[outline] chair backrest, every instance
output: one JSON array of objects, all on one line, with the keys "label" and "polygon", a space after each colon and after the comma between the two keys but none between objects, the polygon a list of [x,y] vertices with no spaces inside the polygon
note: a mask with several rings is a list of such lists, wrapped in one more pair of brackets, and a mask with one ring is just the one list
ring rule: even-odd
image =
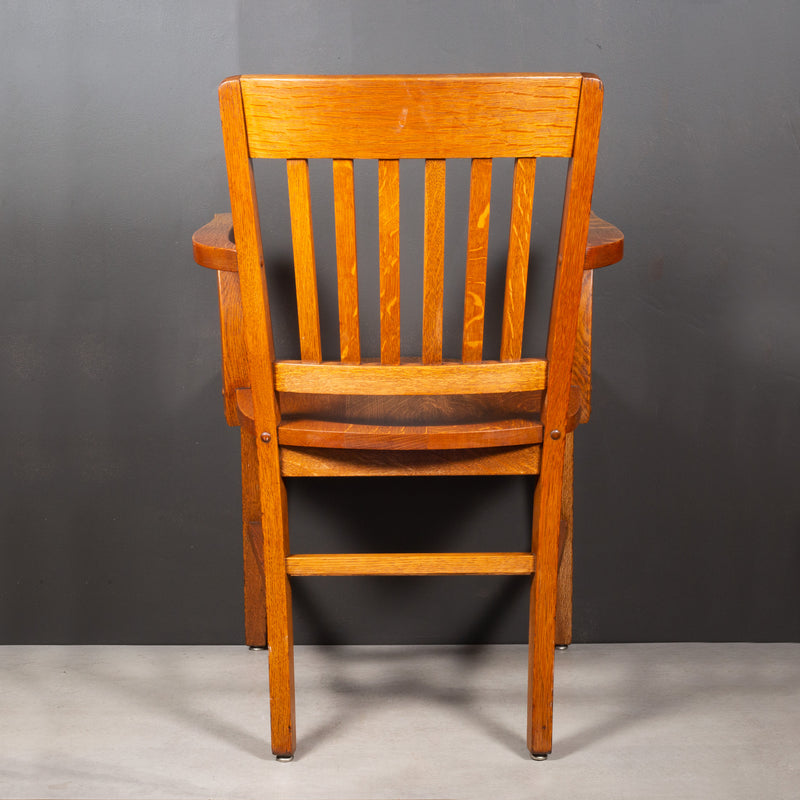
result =
[{"label": "chair backrest", "polygon": [[[425,395],[547,390],[541,421],[547,428],[565,424],[602,104],[602,85],[596,76],[581,74],[521,74],[515,75],[371,76],[243,76],[225,80],[220,87],[221,112],[244,311],[245,330],[256,419],[273,422],[278,414],[275,391],[335,394]],[[286,159],[296,282],[301,362],[275,362],[255,187],[251,162],[253,158]],[[521,359],[536,160],[545,156],[570,158],[545,359]],[[399,159],[425,159],[422,353],[415,359],[400,358],[399,202]],[[462,361],[442,361],[445,190],[447,158],[472,158],[471,167]],[[368,362],[361,357],[353,168],[353,159],[378,159],[379,187],[380,363]],[[323,364],[309,182],[308,159],[332,159],[339,313],[340,362]],[[513,193],[499,361],[482,361],[492,158],[514,157]]]}]

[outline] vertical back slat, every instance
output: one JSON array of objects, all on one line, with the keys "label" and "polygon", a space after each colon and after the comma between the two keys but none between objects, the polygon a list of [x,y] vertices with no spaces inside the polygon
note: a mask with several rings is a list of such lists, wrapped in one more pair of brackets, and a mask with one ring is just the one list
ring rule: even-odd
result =
[{"label": "vertical back slat", "polygon": [[442,159],[427,159],[425,163],[424,249],[423,282],[423,346],[422,357],[423,363],[429,364],[442,363],[443,291],[444,249],[446,178],[446,161]]},{"label": "vertical back slat", "polygon": [[360,363],[360,343],[355,208],[354,192],[353,161],[348,159],[333,159],[333,180],[336,241],[339,318],[340,344],[341,362],[356,364]]},{"label": "vertical back slat", "polygon": [[471,172],[465,292],[462,358],[464,362],[476,362],[482,360],[485,310],[485,298],[491,191],[492,159],[472,159]]},{"label": "vertical back slat", "polygon": [[535,158],[518,158],[515,162],[505,290],[500,359],[504,361],[512,361],[521,359],[529,255],[535,178]]},{"label": "vertical back slat", "polygon": [[287,171],[296,286],[301,358],[306,361],[321,362],[321,346],[318,301],[310,194],[308,163],[306,159],[287,159]]},{"label": "vertical back slat", "polygon": [[385,364],[398,364],[400,360],[400,286],[399,263],[399,160],[379,160],[379,253],[380,289],[381,362]]}]

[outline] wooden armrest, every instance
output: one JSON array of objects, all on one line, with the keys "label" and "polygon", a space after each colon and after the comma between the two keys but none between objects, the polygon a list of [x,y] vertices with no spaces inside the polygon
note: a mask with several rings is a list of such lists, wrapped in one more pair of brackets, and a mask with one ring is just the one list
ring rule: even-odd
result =
[{"label": "wooden armrest", "polygon": [[232,214],[215,214],[214,219],[195,232],[192,238],[194,259],[200,265],[208,268],[233,272],[238,271],[237,252],[233,234]]},{"label": "wooden armrest", "polygon": [[616,263],[622,259],[624,246],[624,236],[620,230],[597,216],[592,211],[590,219],[589,230],[584,265],[584,269],[595,269]]},{"label": "wooden armrest", "polygon": [[[215,214],[213,220],[202,227],[193,235],[193,252],[196,263],[207,268],[229,271],[237,271],[238,267],[236,246],[234,240],[231,213]],[[623,257],[624,243],[624,236],[619,229],[598,217],[592,212],[590,222],[584,265],[584,269],[594,269],[617,263]]]}]

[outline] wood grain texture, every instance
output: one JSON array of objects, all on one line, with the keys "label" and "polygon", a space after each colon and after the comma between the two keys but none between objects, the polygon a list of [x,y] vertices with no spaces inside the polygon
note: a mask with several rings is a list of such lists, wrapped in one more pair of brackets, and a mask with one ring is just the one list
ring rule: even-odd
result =
[{"label": "wood grain texture", "polygon": [[246,644],[253,647],[266,647],[266,609],[263,541],[261,524],[260,488],[258,482],[258,466],[256,440],[251,431],[241,428],[241,464],[244,586],[245,638]]},{"label": "wood grain texture", "polygon": [[288,553],[288,532],[285,489],[281,475],[276,437],[279,412],[270,366],[275,359],[266,283],[264,278],[260,226],[252,168],[249,159],[244,112],[238,79],[228,79],[221,84],[219,91],[222,126],[242,293],[244,322],[255,422],[259,429],[273,434],[272,443],[256,440],[265,569],[265,600],[267,612],[267,638],[270,651],[269,672],[271,743],[274,754],[289,755],[295,750],[295,709],[291,596],[285,570],[285,558]]},{"label": "wood grain texture", "polygon": [[542,426],[538,420],[516,418],[477,423],[462,423],[449,425],[402,426],[361,424],[310,418],[284,419],[279,429],[279,444],[292,446],[376,450],[439,450],[505,446],[538,443],[542,441]]},{"label": "wood grain texture", "polygon": [[481,360],[483,353],[486,283],[491,194],[492,159],[472,159],[471,168],[467,253],[462,350],[462,358],[464,362],[476,362]]},{"label": "wood grain texture", "polygon": [[333,159],[333,178],[336,244],[340,346],[341,362],[357,364],[361,361],[360,342],[356,226],[354,192],[354,173],[352,160],[342,159]]},{"label": "wood grain texture", "polygon": [[534,556],[530,553],[410,553],[290,555],[286,561],[287,571],[290,576],[304,576],[395,575],[530,575],[534,570]]},{"label": "wood grain texture", "polygon": [[[234,271],[238,269],[237,256],[231,216],[229,213],[214,214],[214,219],[193,233],[193,253],[197,264],[212,269]],[[591,217],[584,265],[584,269],[596,269],[619,262],[624,254],[624,235],[617,227],[592,213]],[[474,191],[476,167],[481,170],[488,170],[489,178],[489,186],[480,185],[482,189],[490,190],[491,159],[473,159],[473,179],[471,191]],[[476,202],[475,207],[482,209],[476,213],[476,220],[480,223],[484,212],[488,212],[489,197],[487,192],[485,202]],[[479,233],[488,235],[488,226],[484,232],[482,224],[473,225],[473,214],[471,209],[470,214],[470,238],[474,229]],[[469,244],[468,249],[471,253],[476,250],[480,252],[481,246],[476,243],[475,247]],[[472,198],[469,209],[473,208]]]},{"label": "wood grain texture", "polygon": [[[279,426],[279,442],[305,446],[401,449],[443,449],[473,447],[495,447],[514,443],[537,442],[541,440],[541,424],[539,420],[543,391],[482,395],[418,396],[304,395],[293,393],[281,394],[282,421]],[[237,417],[239,425],[256,435],[251,392],[247,389],[236,390]],[[581,395],[578,387],[571,387],[566,430],[571,433],[578,426],[581,409]]]},{"label": "wood grain texture", "polygon": [[535,159],[518,158],[515,163],[512,194],[512,202],[506,275],[500,358],[504,361],[518,360],[521,356],[525,310],[535,177]]},{"label": "wood grain texture", "polygon": [[[295,748],[293,655],[290,574],[529,574],[536,563],[531,589],[528,715],[528,746],[532,753],[548,753],[552,745],[553,645],[571,637],[572,428],[588,417],[590,406],[592,272],[586,272],[622,257],[622,233],[590,213],[603,87],[594,75],[484,76],[248,77],[224,81],[220,96],[235,242],[224,214],[196,233],[193,245],[198,262],[219,270],[227,416],[242,425],[243,509],[247,638],[256,640],[268,620],[272,752],[288,756]],[[536,474],[531,553],[290,556],[284,476]],[[302,362],[275,362],[257,208],[250,156],[286,157],[298,290]],[[545,360],[521,360],[536,156],[571,156]],[[400,271],[399,157],[426,158],[422,352],[419,360],[400,359]],[[442,297],[446,157],[472,157],[462,356],[465,362],[443,362]],[[378,158],[381,361],[361,364],[352,160],[364,157]],[[322,363],[307,157],[333,157],[341,363]],[[492,156],[516,157],[500,362],[481,362],[482,354]]]},{"label": "wood grain texture", "polygon": [[589,229],[584,265],[584,269],[595,269],[616,263],[622,259],[624,252],[624,236],[619,229],[592,213],[590,218]]},{"label": "wood grain texture", "polygon": [[238,80],[234,78],[223,82],[219,89],[223,136],[234,227],[237,233],[237,254],[243,311],[245,341],[249,362],[263,366],[250,372],[250,385],[253,391],[257,420],[268,428],[276,429],[279,413],[274,390],[272,371],[268,367],[274,360],[274,349],[267,291],[262,265],[262,244],[255,185],[247,148],[247,140],[241,96]]},{"label": "wood grain texture", "polygon": [[596,76],[585,75],[582,83],[573,157],[568,168],[567,186],[547,346],[548,363],[548,388],[542,412],[545,436],[542,447],[541,473],[534,496],[532,549],[536,556],[537,570],[532,582],[529,639],[528,722],[528,748],[532,754],[547,754],[552,748],[553,686],[553,664],[557,591],[558,553],[566,437],[551,438],[550,431],[564,431],[568,412],[571,370],[579,312],[580,297],[602,106],[602,85]]},{"label": "wood grain texture", "polygon": [[400,264],[399,244],[400,240],[399,199],[399,162],[395,160],[381,160],[379,164],[379,247],[381,362],[385,364],[398,364],[400,360]]},{"label": "wood grain texture", "polygon": [[572,628],[573,550],[573,532],[574,528],[573,501],[574,474],[573,470],[574,458],[574,433],[569,433],[566,437],[562,483],[561,512],[561,528],[560,532],[555,629],[554,638],[557,645],[566,646],[572,643]]},{"label": "wood grain texture", "polygon": [[279,158],[458,158],[524,156],[571,156],[581,76],[576,74],[554,75],[246,76],[241,77],[251,157]]},{"label": "wood grain texture", "polygon": [[[514,417],[538,419],[543,399],[543,391],[454,395],[396,395],[390,396],[281,393],[279,397],[282,418],[286,420],[298,417],[308,417],[364,424],[413,425],[448,425],[489,421],[499,421]],[[240,394],[245,396],[247,389],[237,393],[237,404]]]},{"label": "wood grain texture", "polygon": [[492,393],[539,390],[544,388],[547,366],[545,361],[538,359],[526,359],[514,363],[486,362],[464,365],[457,361],[434,365],[424,365],[417,362],[407,362],[400,364],[376,364],[372,362],[355,365],[327,362],[321,364],[293,361],[279,361],[274,364],[275,385],[278,391],[285,392],[332,394],[419,395]]},{"label": "wood grain texture", "polygon": [[575,344],[571,382],[573,387],[577,387],[580,407],[578,419],[579,424],[588,422],[591,412],[591,378],[592,356],[592,319],[593,271],[585,271],[582,280],[578,325]]},{"label": "wood grain texture", "polygon": [[472,450],[422,451],[387,451],[345,450],[314,448],[296,448],[285,446],[281,448],[281,462],[283,474],[288,477],[355,477],[378,476],[441,476],[464,475],[531,475],[539,473],[541,445],[530,445],[519,447]]},{"label": "wood grain texture", "polygon": [[221,334],[223,389],[226,419],[230,426],[239,425],[236,404],[236,390],[250,385],[247,351],[245,344],[243,310],[239,278],[238,274],[220,270],[217,275]]},{"label": "wood grain texture", "polygon": [[317,362],[321,361],[321,344],[317,285],[308,164],[305,159],[288,159],[287,170],[298,316],[301,357],[305,361]]},{"label": "wood grain texture", "polygon": [[[491,394],[379,396],[281,393],[279,397],[282,420],[280,424],[303,418],[362,425],[401,426],[445,426],[480,423],[505,422],[516,417],[538,423],[544,393],[539,391]],[[256,434],[252,397],[250,389],[236,390],[237,415],[239,424]],[[571,406],[577,415],[579,408],[579,395],[576,388],[572,393]]]},{"label": "wood grain texture", "polygon": [[193,235],[193,252],[194,260],[200,265],[212,269],[234,271],[238,270],[237,253],[233,237],[233,226],[231,213],[215,214],[213,220],[196,231]]},{"label": "wood grain texture", "polygon": [[446,161],[439,159],[428,159],[425,163],[424,243],[423,276],[423,320],[422,359],[424,364],[440,364],[442,359],[444,253],[446,174]]}]

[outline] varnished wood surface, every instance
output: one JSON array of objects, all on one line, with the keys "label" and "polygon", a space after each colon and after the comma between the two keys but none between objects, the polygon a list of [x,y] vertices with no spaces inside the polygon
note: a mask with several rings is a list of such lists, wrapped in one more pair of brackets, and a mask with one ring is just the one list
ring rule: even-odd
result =
[{"label": "varnished wood surface", "polygon": [[399,162],[394,159],[379,161],[378,171],[379,235],[379,271],[381,359],[382,364],[399,364],[401,355],[400,346],[400,273]]},{"label": "varnished wood surface", "polygon": [[463,362],[475,362],[482,360],[484,328],[487,263],[490,218],[492,163],[492,159],[473,159],[471,165],[470,193],[465,290],[462,356]]},{"label": "varnished wood surface", "polygon": [[541,445],[471,450],[382,450],[378,451],[281,447],[282,474],[288,477],[448,476],[461,475],[531,475],[539,473]]},{"label": "varnished wood surface", "polygon": [[250,647],[266,647],[266,607],[263,538],[261,528],[260,488],[258,481],[258,467],[255,436],[243,427],[240,432],[241,444],[241,460],[244,590],[245,624],[245,641]]},{"label": "varnished wood surface", "polygon": [[485,362],[464,365],[459,362],[450,362],[434,365],[425,365],[411,360],[401,364],[386,364],[364,363],[360,365],[350,365],[333,362],[318,364],[294,361],[278,361],[274,363],[275,386],[278,391],[285,392],[333,394],[398,395],[473,394],[538,390],[545,387],[547,363],[540,359],[527,359],[505,363]]},{"label": "varnished wood surface", "polygon": [[534,556],[530,553],[406,553],[293,555],[286,559],[287,573],[291,576],[399,575],[529,575],[534,571]]},{"label": "varnished wood surface", "polygon": [[444,260],[446,161],[442,159],[428,159],[425,163],[424,240],[423,281],[423,316],[422,361],[426,364],[437,364],[442,362],[443,309]]},{"label": "varnished wood surface", "polygon": [[333,164],[333,176],[338,294],[340,345],[341,362],[357,364],[361,359],[360,343],[357,253],[353,161],[348,159],[334,159]]},{"label": "varnished wood surface", "polygon": [[534,496],[532,551],[536,554],[537,570],[532,583],[530,607],[528,701],[528,748],[532,754],[547,754],[552,748],[553,700],[553,678],[558,561],[558,544],[561,516],[565,436],[551,437],[551,431],[563,431],[568,414],[571,371],[579,313],[579,306],[602,107],[602,84],[595,76],[585,75],[582,84],[573,155],[568,168],[567,185],[547,346],[548,368],[548,389],[542,412],[544,435],[540,478]]},{"label": "varnished wood surface", "polygon": [[[249,160],[245,119],[239,82],[230,78],[222,83],[219,90],[223,137],[238,257],[243,313],[255,422],[262,431],[276,432],[279,419],[279,411],[270,364],[275,360],[267,289],[261,264],[262,254],[261,233],[252,166]],[[293,635],[291,593],[284,560],[288,552],[288,526],[286,492],[281,475],[279,454],[276,441],[271,445],[258,438],[256,448],[263,547],[269,664],[271,750],[277,755],[291,755],[296,747]]]},{"label": "varnished wood surface", "polygon": [[579,74],[549,75],[462,75],[350,76],[345,80],[322,76],[241,76],[251,157],[290,158],[461,158],[517,156],[571,156],[581,78]]},{"label": "varnished wood surface", "polygon": [[[308,447],[352,447],[356,449],[453,449],[477,447],[497,447],[506,445],[541,442],[542,428],[539,419],[543,392],[526,392],[499,395],[494,403],[485,396],[457,395],[440,398],[427,396],[371,397],[340,395],[304,396],[290,393],[281,395],[282,421],[278,427],[280,443]],[[250,389],[236,390],[237,417],[239,424],[253,435],[257,435]],[[577,426],[582,408],[579,387],[571,387],[566,431],[571,432]]]},{"label": "varnished wood surface", "polygon": [[518,158],[515,163],[512,193],[512,201],[501,339],[500,357],[502,361],[514,361],[519,359],[521,355],[525,311],[535,177],[535,160],[530,158]]},{"label": "varnished wood surface", "polygon": [[616,227],[592,213],[589,228],[584,265],[584,269],[594,269],[614,264],[622,259],[624,252],[624,237],[622,232]]},{"label": "varnished wood surface", "polygon": [[238,424],[238,416],[236,404],[236,391],[240,388],[250,386],[247,352],[244,337],[244,325],[242,301],[238,274],[220,270],[217,274],[221,335],[223,383],[226,419],[229,425],[234,426]]},{"label": "varnished wood surface", "polygon": [[295,277],[301,356],[304,361],[321,362],[321,343],[317,284],[308,164],[305,159],[288,159],[287,164],[287,171]]},{"label": "varnished wood surface", "polygon": [[193,236],[193,255],[196,263],[205,267],[219,270],[238,271],[236,247],[233,238],[233,227],[231,214],[225,214],[215,214],[213,220],[196,231]]},{"label": "varnished wood surface", "polygon": [[[234,271],[238,269],[235,243],[233,237],[233,226],[230,214],[216,214],[212,221],[196,231],[193,237],[194,256],[196,263],[209,268]],[[589,233],[585,254],[584,268],[588,270],[611,265],[620,261],[624,254],[624,235],[618,228],[592,213],[590,220]],[[476,212],[476,217],[479,222],[482,218],[488,225],[488,193],[491,186],[480,186],[479,190],[484,201],[476,200],[476,207],[482,210]],[[491,159],[475,159],[482,164],[477,169],[491,171]],[[476,241],[475,245],[470,245],[469,252],[481,252],[484,244]],[[481,226],[477,225],[478,230],[482,233]],[[470,222],[470,231],[474,230]]]},{"label": "varnished wood surface", "polygon": [[464,449],[540,443],[542,439],[542,426],[538,420],[515,418],[489,422],[446,425],[405,426],[360,424],[319,419],[300,418],[284,420],[279,428],[279,444],[307,447],[343,448],[347,449],[430,450]]},{"label": "varnished wood surface", "polygon": [[[571,584],[571,540],[572,434],[573,426],[589,417],[591,358],[591,270],[622,256],[622,233],[590,213],[603,87],[594,75],[540,76],[365,76],[354,78],[287,76],[230,78],[219,88],[236,245],[223,217],[195,234],[195,259],[220,271],[223,338],[245,340],[245,361],[223,342],[224,359],[235,362],[225,384],[228,407],[233,394],[243,439],[243,464],[255,462],[256,480],[243,487],[243,510],[250,543],[259,530],[269,649],[272,749],[287,756],[295,747],[290,575],[308,574],[532,574],[527,745],[532,753],[548,753],[552,744],[553,645],[568,624],[567,608],[556,621],[556,600]],[[537,474],[530,553],[494,554],[290,555],[284,476],[373,475]],[[253,175],[249,157],[287,158],[302,362],[275,361]],[[521,360],[536,157],[570,157],[545,360]],[[445,180],[447,157],[472,157],[462,351],[463,362],[442,362]],[[399,158],[425,158],[422,349],[415,360],[401,357]],[[361,363],[352,158],[378,158],[378,267],[380,279],[381,363]],[[333,158],[341,363],[322,363],[308,166],[310,157]],[[491,196],[491,158],[512,156],[515,162],[500,362],[482,362],[487,247]],[[249,606],[259,602],[252,591],[252,569],[246,579]],[[248,625],[261,625],[255,612]]]},{"label": "varnished wood surface", "polygon": [[559,546],[559,559],[558,563],[556,613],[554,638],[557,645],[565,646],[572,643],[573,575],[573,497],[574,475],[573,471],[574,459],[574,434],[569,433],[566,440],[562,484],[561,511],[561,528]]},{"label": "varnished wood surface", "polygon": [[583,273],[579,314],[579,320],[575,345],[571,383],[578,389],[580,409],[577,422],[582,423],[588,422],[591,412],[591,376],[592,354],[592,320],[593,298],[593,273],[590,269]]}]

